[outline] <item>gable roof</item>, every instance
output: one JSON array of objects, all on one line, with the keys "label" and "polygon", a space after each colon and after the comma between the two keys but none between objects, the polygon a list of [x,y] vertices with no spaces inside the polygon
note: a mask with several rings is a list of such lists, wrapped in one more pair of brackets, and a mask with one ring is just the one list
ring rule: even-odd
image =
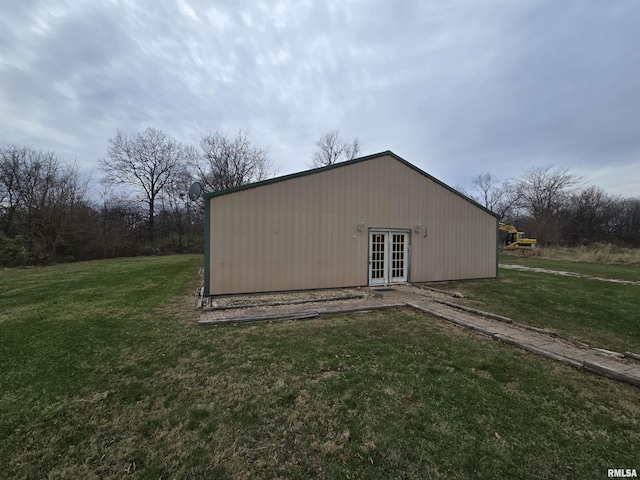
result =
[{"label": "gable roof", "polygon": [[340,168],[362,162],[386,156],[391,157],[425,177],[429,179],[486,212],[497,218],[497,214],[490,210],[458,191],[405,160],[391,151],[387,150],[382,152],[326,166],[312,169],[256,182],[203,194],[203,199],[208,199],[237,192],[296,178],[315,174],[334,169]]}]

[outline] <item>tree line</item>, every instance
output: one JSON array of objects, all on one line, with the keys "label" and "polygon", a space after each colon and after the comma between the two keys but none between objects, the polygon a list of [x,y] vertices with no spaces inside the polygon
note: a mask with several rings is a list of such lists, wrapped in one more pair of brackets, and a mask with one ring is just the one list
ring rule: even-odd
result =
[{"label": "tree line", "polygon": [[[203,252],[203,204],[201,199],[193,203],[186,195],[192,182],[198,181],[206,193],[267,179],[278,172],[269,157],[268,149],[255,145],[247,131],[239,130],[236,135],[226,135],[220,132],[203,134],[195,144],[184,144],[155,128],[148,128],[141,132],[130,134],[119,131],[108,142],[106,156],[99,160],[101,193],[98,199],[89,194],[90,178],[80,172],[78,165],[64,162],[54,153],[25,146],[9,145],[0,148],[0,266],[7,266],[178,252]],[[318,167],[353,158],[359,153],[359,141],[346,142],[337,130],[322,134],[309,166]]]},{"label": "tree line", "polygon": [[516,226],[520,231],[524,231],[527,237],[536,238],[539,245],[554,245],[575,246],[602,242],[634,247],[640,246],[640,198],[626,198],[608,193],[598,186],[586,184],[583,179],[572,174],[566,167],[551,166],[534,166],[527,169],[517,178],[499,182],[490,172],[475,176],[472,181],[472,192],[462,192],[497,214],[502,222]]},{"label": "tree line", "polygon": [[[203,202],[189,200],[187,193],[192,182],[198,181],[207,193],[266,179],[275,175],[278,170],[270,159],[268,149],[255,145],[247,131],[241,130],[231,136],[219,132],[203,134],[194,144],[184,144],[155,128],[148,128],[141,132],[129,134],[119,131],[108,140],[106,156],[99,160],[101,195],[89,195],[90,178],[80,172],[78,165],[62,161],[55,153],[17,145],[0,146],[0,266],[5,266],[179,252],[201,252],[203,247]],[[500,182],[488,172],[473,178],[471,192],[461,191],[498,215],[501,221],[515,226],[540,243],[570,245],[604,242],[640,247],[640,198],[624,198],[609,194],[597,186],[588,185],[561,166],[530,167],[518,178]],[[316,168],[358,157],[361,148],[358,139],[345,140],[337,129],[321,134],[308,166]]]}]

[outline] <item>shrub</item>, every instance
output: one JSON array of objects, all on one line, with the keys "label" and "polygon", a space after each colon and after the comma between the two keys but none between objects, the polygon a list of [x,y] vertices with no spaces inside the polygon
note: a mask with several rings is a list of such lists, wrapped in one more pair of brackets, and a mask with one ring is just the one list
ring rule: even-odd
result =
[{"label": "shrub", "polygon": [[21,236],[17,236],[13,239],[8,237],[3,234],[0,234],[0,266],[14,266],[26,264],[29,259],[29,253],[24,244],[24,238]]}]

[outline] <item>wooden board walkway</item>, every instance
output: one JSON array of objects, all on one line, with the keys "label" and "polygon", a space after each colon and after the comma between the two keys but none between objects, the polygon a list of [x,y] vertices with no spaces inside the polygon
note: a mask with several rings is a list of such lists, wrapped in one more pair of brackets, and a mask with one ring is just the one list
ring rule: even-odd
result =
[{"label": "wooden board walkway", "polygon": [[518,324],[509,318],[462,306],[443,299],[442,295],[427,291],[421,291],[418,287],[396,287],[377,296],[376,300],[347,300],[337,301],[331,306],[312,306],[293,303],[272,312],[267,308],[262,308],[257,312],[248,315],[241,305],[236,315],[231,308],[224,311],[224,316],[211,317],[211,312],[204,312],[197,325],[208,326],[237,323],[311,319],[321,315],[331,315],[371,310],[408,307],[415,309],[434,317],[469,329],[488,338],[510,344],[527,351],[544,356],[577,368],[625,382],[640,387],[640,354],[629,352],[620,353],[601,349],[591,348],[586,344],[561,337],[553,332]]},{"label": "wooden board walkway", "polygon": [[552,332],[546,333],[525,328],[512,322],[508,323],[487,317],[462,311],[458,309],[434,302],[423,302],[409,303],[409,305],[426,313],[448,321],[468,328],[493,339],[514,345],[525,350],[551,358],[577,368],[580,368],[623,381],[640,387],[640,362],[635,359],[616,352],[606,353],[601,350],[590,348],[578,342],[573,342],[559,337]]}]

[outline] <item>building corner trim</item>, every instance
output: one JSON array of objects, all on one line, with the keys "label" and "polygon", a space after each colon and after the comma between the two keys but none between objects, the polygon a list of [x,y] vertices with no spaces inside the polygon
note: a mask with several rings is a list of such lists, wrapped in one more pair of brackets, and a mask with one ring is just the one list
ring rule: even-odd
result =
[{"label": "building corner trim", "polygon": [[500,237],[499,222],[500,218],[496,217],[496,269],[496,273],[495,277],[498,278],[499,274],[499,265],[500,243]]},{"label": "building corner trim", "polygon": [[210,220],[211,210],[210,205],[212,200],[205,197],[204,202],[204,296],[210,296],[210,251],[211,247],[210,242]]}]

